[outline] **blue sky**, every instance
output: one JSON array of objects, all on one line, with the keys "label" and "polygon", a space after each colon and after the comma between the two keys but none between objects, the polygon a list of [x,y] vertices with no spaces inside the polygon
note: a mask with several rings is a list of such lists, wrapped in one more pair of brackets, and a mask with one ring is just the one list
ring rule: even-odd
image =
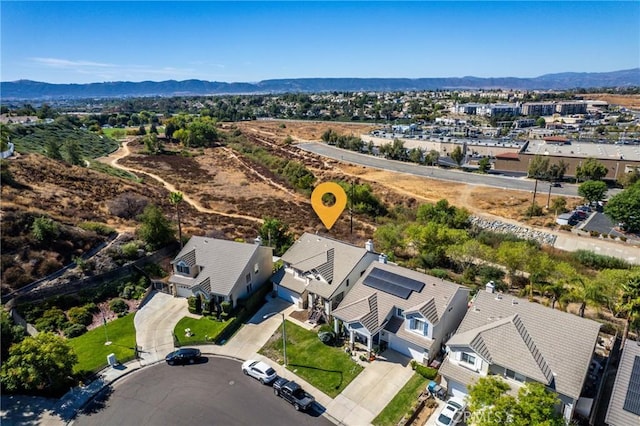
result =
[{"label": "blue sky", "polygon": [[173,2],[165,1],[125,2],[26,2],[3,0],[0,6],[1,26],[0,81],[27,79],[56,83],[198,79],[229,82],[249,82],[281,78],[346,77],[406,78],[472,76],[485,77],[530,77],[559,72],[602,72],[640,67],[640,1],[612,2],[576,1],[569,2],[477,1],[414,2],[320,2],[247,2]]}]

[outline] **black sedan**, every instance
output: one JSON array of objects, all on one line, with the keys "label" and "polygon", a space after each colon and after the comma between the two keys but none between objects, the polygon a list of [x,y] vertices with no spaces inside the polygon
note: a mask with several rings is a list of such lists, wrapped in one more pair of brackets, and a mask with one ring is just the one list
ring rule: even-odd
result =
[{"label": "black sedan", "polygon": [[201,350],[194,348],[181,348],[177,350],[168,354],[165,358],[166,362],[170,365],[179,364],[193,364],[199,359],[201,355]]}]

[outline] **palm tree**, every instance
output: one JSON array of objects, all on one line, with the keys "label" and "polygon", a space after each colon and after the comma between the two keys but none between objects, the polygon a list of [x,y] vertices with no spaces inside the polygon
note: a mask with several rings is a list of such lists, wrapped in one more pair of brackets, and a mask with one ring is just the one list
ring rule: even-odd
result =
[{"label": "palm tree", "polygon": [[542,294],[551,299],[551,308],[555,310],[555,305],[558,301],[560,309],[563,309],[565,295],[566,295],[568,290],[564,283],[558,282],[551,282],[553,283],[548,283],[542,287]]},{"label": "palm tree", "polygon": [[570,289],[568,296],[569,300],[580,303],[579,312],[579,317],[584,317],[585,310],[587,305],[591,305],[598,308],[606,301],[604,290],[600,284],[582,275],[575,275],[572,280],[573,284]]},{"label": "palm tree", "polygon": [[620,313],[625,314],[625,328],[623,334],[623,341],[626,340],[630,328],[640,328],[640,272],[630,276],[626,282],[621,285],[622,294],[618,304],[617,309]]},{"label": "palm tree", "polygon": [[171,204],[175,206],[176,212],[177,217],[179,238],[180,246],[182,249],[183,245],[181,227],[180,212],[179,205],[183,200],[183,194],[180,192],[171,192],[169,196],[169,200]]}]

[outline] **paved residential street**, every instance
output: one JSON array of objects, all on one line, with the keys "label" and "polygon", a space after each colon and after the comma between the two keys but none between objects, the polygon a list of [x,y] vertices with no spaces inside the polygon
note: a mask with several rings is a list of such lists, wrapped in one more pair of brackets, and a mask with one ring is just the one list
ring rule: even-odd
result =
[{"label": "paved residential street", "polygon": [[220,357],[208,357],[198,364],[172,367],[162,363],[140,370],[118,382],[93,403],[72,423],[76,426],[114,425],[159,426],[163,425],[186,426],[215,424],[232,426],[237,425],[332,425],[330,421],[321,416],[321,409],[316,409],[308,413],[296,411],[289,403],[273,394],[272,388],[244,375],[241,370],[239,361]]}]

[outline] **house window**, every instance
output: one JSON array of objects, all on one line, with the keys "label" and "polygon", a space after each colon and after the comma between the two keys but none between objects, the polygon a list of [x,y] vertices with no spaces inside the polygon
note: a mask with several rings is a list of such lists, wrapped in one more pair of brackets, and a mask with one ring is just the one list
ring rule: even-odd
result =
[{"label": "house window", "polygon": [[349,279],[347,279],[346,282],[346,286],[348,287],[350,283]]},{"label": "house window", "polygon": [[472,355],[467,353],[462,353],[461,360],[462,361],[473,366],[475,366],[475,362],[476,360],[475,356]]},{"label": "house window", "polygon": [[252,293],[253,287],[251,283],[250,284],[246,286],[247,292],[247,293],[251,294],[249,293]]},{"label": "house window", "polygon": [[251,283],[251,275],[252,274],[248,273],[246,275],[246,282],[247,284]]},{"label": "house window", "polygon": [[410,330],[418,334],[422,335],[427,336],[428,332],[428,324],[424,321],[420,319],[415,318],[411,318],[410,323]]},{"label": "house window", "polygon": [[188,275],[190,274],[190,270],[189,266],[184,263],[185,262],[181,262],[176,265],[176,270],[179,274],[180,273]]},{"label": "house window", "polygon": [[404,314],[403,316],[404,310],[400,308],[396,308],[396,313],[394,314],[398,317],[403,318]]},{"label": "house window", "polygon": [[254,268],[254,274],[258,274],[259,272],[259,264],[257,263],[255,263]]},{"label": "house window", "polygon": [[505,369],[505,377],[512,379],[516,381],[524,383],[526,380],[525,376],[524,376],[509,369]]}]

